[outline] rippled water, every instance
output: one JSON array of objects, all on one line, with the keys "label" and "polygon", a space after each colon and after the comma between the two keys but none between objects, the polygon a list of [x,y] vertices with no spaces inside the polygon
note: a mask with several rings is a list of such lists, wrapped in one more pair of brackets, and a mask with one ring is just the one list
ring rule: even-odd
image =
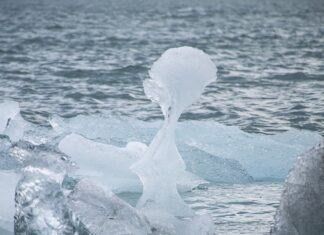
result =
[{"label": "rippled water", "polygon": [[[1,0],[0,5],[0,100],[12,99],[20,102],[24,118],[35,123],[46,124],[49,116],[53,114],[69,117],[84,113],[90,114],[105,111],[146,120],[162,118],[159,107],[151,103],[144,95],[142,84],[152,63],[168,48],[186,45],[197,47],[208,53],[217,65],[219,81],[209,86],[200,101],[188,110],[181,118],[188,120],[211,120],[237,126],[246,131],[270,134],[288,129],[292,127],[316,131],[324,135],[324,5],[322,0],[243,0],[176,0],[97,0],[91,1],[79,0],[59,1],[41,0]],[[282,183],[253,183],[240,185],[215,185],[206,190],[198,190],[185,195],[186,201],[200,213],[207,212],[213,216],[216,233],[221,234],[263,234],[269,230],[282,188]],[[134,196],[126,195],[128,201]]]},{"label": "rippled water", "polygon": [[[254,235],[269,234],[270,228],[274,221],[273,217],[278,206],[281,193],[283,187],[283,183],[267,182],[259,182],[261,183],[245,184],[236,184],[232,185],[228,184],[220,184],[210,185],[208,190],[195,190],[192,192],[184,194],[183,196],[186,202],[195,210],[197,214],[208,214],[212,216],[215,224],[215,234],[238,235]],[[136,194],[123,193],[123,194],[118,195],[134,205],[135,204],[140,195]]]},{"label": "rippled water", "polygon": [[195,1],[103,0],[89,1],[77,0],[63,1],[1,0],[0,8],[0,99],[13,99],[20,102],[26,119],[43,124],[50,114],[57,113],[63,116],[73,116],[80,113],[91,113],[111,110],[116,113],[147,120],[161,117],[160,109],[145,98],[142,86],[142,80],[147,77],[147,71],[152,63],[167,48],[185,45],[194,46],[206,51],[216,63],[219,71],[219,81],[209,86],[201,100],[183,115],[182,119],[210,119],[227,124],[238,125],[243,129],[252,132],[272,133],[293,127],[318,131],[324,133],[323,89],[324,85],[324,3],[320,0],[290,0],[286,1],[272,0],[268,1],[258,0],[211,0]]}]

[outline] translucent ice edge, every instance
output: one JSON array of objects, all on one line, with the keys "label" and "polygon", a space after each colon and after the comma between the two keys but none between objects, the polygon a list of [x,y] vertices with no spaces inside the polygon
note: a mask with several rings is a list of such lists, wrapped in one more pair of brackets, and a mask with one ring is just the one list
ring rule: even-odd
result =
[{"label": "translucent ice edge", "polygon": [[[179,123],[176,131],[177,139],[177,144],[189,170],[204,179],[215,182],[228,182],[232,183],[249,181],[247,176],[251,176],[255,180],[284,180],[297,157],[298,156],[318,143],[323,139],[321,135],[308,131],[292,130],[274,135],[268,135],[247,133],[241,130],[237,127],[223,125],[215,122],[203,121],[185,121]],[[125,146],[129,142],[140,141],[146,144],[150,142],[156,132],[162,123],[158,121],[156,122],[147,122],[125,117],[119,118],[110,115],[84,116],[81,115],[70,119],[63,119],[57,116],[52,117],[51,123],[55,131],[62,135],[73,132],[83,136],[89,139],[116,146]],[[220,176],[221,166],[231,170],[229,175],[228,170]]]}]

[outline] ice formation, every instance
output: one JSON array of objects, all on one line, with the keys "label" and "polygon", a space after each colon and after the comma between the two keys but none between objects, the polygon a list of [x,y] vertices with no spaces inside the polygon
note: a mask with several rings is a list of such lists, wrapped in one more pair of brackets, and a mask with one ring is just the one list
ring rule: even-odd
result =
[{"label": "ice formation", "polygon": [[88,180],[80,180],[77,184],[73,191],[68,198],[68,206],[74,214],[84,225],[91,234],[100,235],[122,235],[126,234],[139,235],[151,234],[152,233],[150,225],[145,216],[109,191],[104,190]]},{"label": "ice formation", "polygon": [[0,113],[1,111],[0,120],[0,134],[2,134],[5,130],[6,128],[9,124],[11,119],[15,118],[19,113],[20,112],[19,105],[17,102],[11,101],[6,101],[1,103],[0,104]]},{"label": "ice formation", "polygon": [[290,172],[287,178],[281,200],[280,206],[275,217],[275,224],[271,231],[271,234],[276,235],[310,235],[323,234],[324,230],[324,141],[299,157],[294,167]]},{"label": "ice formation", "polygon": [[6,101],[2,103],[0,103],[0,134],[4,134],[8,136],[9,136],[12,141],[17,141],[21,139],[24,133],[24,130],[27,124],[27,122],[21,117],[20,112],[19,105],[17,102],[11,101]]},{"label": "ice formation", "polygon": [[16,186],[20,176],[13,171],[0,171],[0,228],[1,228],[8,231],[9,232],[13,232],[14,228],[14,224],[15,204],[14,199]]},{"label": "ice formation", "polygon": [[[77,164],[78,168],[75,174],[79,177],[91,179],[99,185],[116,193],[123,192],[142,192],[142,184],[137,175],[130,170],[130,166],[139,160],[144,154],[147,149],[145,144],[138,142],[130,142],[123,148],[103,143],[96,142],[79,135],[72,133],[63,138],[59,144],[59,149],[64,153],[71,157],[73,161]],[[186,171],[177,182],[178,184],[178,188],[182,191],[190,190],[200,184],[204,184],[207,183],[198,177],[193,175]],[[74,147],[78,145],[78,149]]]},{"label": "ice formation", "polygon": [[175,129],[178,119],[183,111],[200,97],[206,85],[216,79],[216,66],[205,53],[197,49],[186,47],[168,49],[153,65],[149,73],[151,79],[144,81],[144,89],[147,96],[153,101],[159,103],[165,118],[164,124],[152,141],[144,155],[139,161],[132,166],[132,170],[138,175],[143,184],[143,193],[137,205],[138,208],[153,210],[164,211],[176,216],[190,216],[192,213],[188,206],[183,202],[177,190],[177,180],[185,173],[185,164],[178,151],[175,142]]},{"label": "ice formation", "polygon": [[[239,169],[243,169],[250,176],[257,180],[285,179],[297,156],[304,152],[321,141],[322,137],[318,134],[314,132],[297,130],[292,130],[282,133],[274,135],[268,135],[249,133],[244,132],[237,127],[223,125],[215,122],[205,121],[184,121],[177,124],[176,133],[176,142],[179,147],[179,151],[186,164],[192,166],[186,170],[190,171],[196,167],[204,165],[209,168],[205,171],[197,171],[193,172],[202,178],[214,182],[226,182],[238,183],[246,181],[247,177],[238,178],[243,172]],[[108,115],[85,116],[81,115],[70,119],[64,119],[57,117],[53,117],[51,121],[55,131],[61,135],[64,133],[78,133],[90,139],[96,140],[113,145],[124,146],[129,142],[137,141],[141,141],[147,144],[152,140],[159,127],[161,126],[161,122],[147,122],[129,118],[119,118]],[[219,169],[221,162],[226,162],[225,167],[229,171],[223,171],[226,175],[221,175],[213,174],[213,177],[208,173]],[[231,161],[236,163],[242,168],[232,167]],[[195,156],[197,152],[203,157],[199,158]]]},{"label": "ice formation", "polygon": [[129,143],[125,148],[121,148],[111,145],[95,142],[76,134],[70,134],[61,141],[58,148],[64,153],[71,157],[77,164],[79,169],[76,174],[90,178],[102,186],[115,192],[124,191],[141,191],[142,186],[136,175],[128,169],[129,167],[139,159],[139,155],[143,153],[147,147],[146,145],[134,142]]}]

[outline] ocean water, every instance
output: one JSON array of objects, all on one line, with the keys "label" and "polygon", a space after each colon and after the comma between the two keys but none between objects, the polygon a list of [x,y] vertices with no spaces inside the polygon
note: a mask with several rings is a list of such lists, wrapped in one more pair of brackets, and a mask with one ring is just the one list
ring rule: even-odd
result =
[{"label": "ocean water", "polygon": [[[292,128],[314,131],[324,136],[324,5],[322,0],[199,0],[95,0],[90,2],[83,0],[56,1],[44,0],[1,0],[0,5],[0,100],[14,100],[20,103],[22,115],[26,120],[42,125],[48,125],[48,118],[54,114],[64,117],[71,117],[81,114],[89,115],[108,111],[114,114],[148,121],[162,118],[161,109],[146,98],[142,84],[152,63],[168,48],[186,45],[196,47],[207,52],[218,67],[218,81],[208,86],[199,102],[192,106],[182,115],[181,120],[207,120],[235,126],[252,133],[275,134]],[[182,196],[199,213],[208,213],[213,217],[216,234],[263,234],[269,231],[279,200],[283,183],[271,181],[229,185],[213,185],[207,190],[196,190]],[[139,195],[121,195],[131,202]]]},{"label": "ocean water", "polygon": [[153,62],[168,48],[186,45],[200,48],[210,55],[218,67],[218,82],[210,85],[206,90],[201,100],[184,113],[181,119],[190,120],[206,119],[237,126],[249,132],[272,133],[285,130],[291,127],[316,131],[323,135],[324,131],[323,91],[324,85],[324,5],[322,0],[243,0],[174,0],[97,0],[89,2],[82,0],[57,1],[43,0],[1,0],[0,5],[0,99],[12,99],[20,102],[24,117],[31,121],[44,124],[48,116],[54,113],[67,117],[82,113],[93,113],[105,110],[146,120],[162,118],[159,107],[151,103],[144,95],[142,81],[148,76],[147,72]]}]

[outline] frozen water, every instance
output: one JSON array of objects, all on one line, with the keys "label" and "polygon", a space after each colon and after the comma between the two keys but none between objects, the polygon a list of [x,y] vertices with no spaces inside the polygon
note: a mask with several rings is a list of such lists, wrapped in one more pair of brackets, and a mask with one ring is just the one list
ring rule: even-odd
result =
[{"label": "frozen water", "polygon": [[126,234],[139,235],[151,234],[151,229],[148,220],[142,214],[109,191],[106,191],[87,180],[80,180],[74,189],[74,191],[69,195],[69,199],[68,207],[72,210],[76,217],[81,220],[84,225],[91,234],[100,235],[122,235]]},{"label": "frozen water", "polygon": [[175,128],[179,117],[184,110],[199,98],[205,86],[216,79],[216,67],[207,54],[197,49],[186,47],[168,49],[153,65],[149,73],[151,79],[144,81],[144,89],[147,96],[153,101],[158,103],[161,107],[165,119],[162,127],[152,141],[144,155],[141,159],[132,166],[132,170],[138,175],[143,184],[143,193],[137,205],[138,208],[142,208],[168,212],[169,213],[178,216],[188,216],[192,215],[190,208],[183,202],[177,190],[177,182],[185,172],[185,164],[177,149],[175,142]]},{"label": "frozen water", "polygon": [[0,231],[1,233],[1,228],[6,230],[9,231],[13,232],[14,228],[15,203],[14,199],[16,186],[20,176],[13,171],[0,171]]},{"label": "frozen water", "polygon": [[206,180],[211,182],[224,183],[241,183],[252,182],[253,179],[242,166],[239,162],[233,159],[227,159],[212,155],[203,151],[199,149],[188,145],[180,146],[180,151],[182,155],[186,165],[187,170],[197,175],[202,177]]},{"label": "frozen water", "polygon": [[27,125],[27,122],[21,117],[20,112],[19,104],[17,102],[11,101],[6,101],[2,103],[0,103],[0,134],[3,134],[9,136],[11,140],[15,142],[19,140],[23,137],[24,131]]},{"label": "frozen water", "polygon": [[108,189],[116,192],[121,191],[141,191],[141,183],[135,174],[129,170],[130,166],[139,159],[138,153],[143,154],[143,148],[146,149],[146,145],[139,143],[132,142],[124,148],[121,148],[111,145],[95,142],[76,134],[70,134],[61,141],[58,148],[64,153],[71,157],[77,164],[79,169],[76,173],[82,176],[87,176],[102,186],[104,186]]},{"label": "frozen water", "polygon": [[[235,177],[241,175],[242,171],[234,173],[232,168],[228,172],[233,172],[232,176],[218,178],[216,173],[213,178],[207,173],[213,171],[213,165],[217,171],[219,165],[217,163],[223,161],[233,161],[238,162],[248,175],[252,176],[255,180],[280,179],[285,179],[297,156],[321,141],[322,137],[315,132],[292,130],[282,133],[274,135],[268,135],[247,133],[236,127],[228,126],[213,122],[207,121],[185,121],[177,123],[176,134],[176,140],[180,153],[183,157],[190,170],[208,160],[213,161],[212,156],[216,157],[214,164],[205,164],[209,170],[193,172],[202,178],[217,182],[223,182],[225,178],[231,180],[228,182],[241,182],[241,180]],[[115,145],[124,146],[131,141],[140,141],[148,144],[162,123],[158,121],[154,122],[146,122],[130,118],[121,118],[101,115],[103,116],[79,116],[69,119],[62,119],[58,117],[53,117],[51,123],[55,126],[54,130],[58,132],[64,130],[65,133],[73,132],[78,133],[88,138]],[[198,152],[202,157],[206,156],[202,159],[195,156]],[[231,166],[231,164],[225,164],[225,166]],[[193,148],[198,150],[192,151]]]},{"label": "frozen water", "polygon": [[252,134],[244,132],[237,127],[231,127],[222,125],[217,123],[207,122],[187,121],[189,122],[182,122],[178,129],[178,138],[180,142],[193,146],[213,155],[228,159],[233,159],[239,162],[249,175],[258,180],[273,179],[284,179],[287,175],[289,170],[292,166],[297,156],[321,141],[322,138],[319,134],[306,131],[291,130],[281,134],[273,135]]},{"label": "frozen water", "polygon": [[211,61],[210,57],[201,50],[189,47],[171,48],[164,52],[160,58],[154,63],[149,72],[150,79],[144,81],[144,89],[147,96],[153,101],[159,104],[165,117],[169,115],[174,116],[173,118],[178,118],[184,110],[194,102],[198,100],[202,93],[206,85],[216,80],[216,76],[217,70],[215,64]]},{"label": "frozen water", "polygon": [[295,235],[323,234],[324,228],[324,149],[324,141],[299,157],[294,167],[290,172],[287,178],[282,196],[280,205],[275,218],[275,224],[272,230],[271,234],[276,235],[284,235],[288,234]]},{"label": "frozen water", "polygon": [[19,105],[17,102],[11,101],[5,101],[1,103],[0,104],[0,134],[2,134],[3,133],[10,122],[10,120],[16,117],[17,114],[18,116],[20,109],[19,110]]},{"label": "frozen water", "polygon": [[[116,193],[121,192],[142,192],[142,184],[136,174],[135,174],[128,168],[141,158],[147,149],[145,144],[138,142],[129,142],[125,148],[97,142],[87,139],[80,135],[74,134],[69,134],[59,142],[59,149],[64,153],[71,157],[72,160],[77,163],[78,169],[75,173],[79,176],[91,179],[101,186]],[[185,172],[178,180],[178,187],[181,191],[190,190],[198,185],[206,182],[197,177]]]}]

